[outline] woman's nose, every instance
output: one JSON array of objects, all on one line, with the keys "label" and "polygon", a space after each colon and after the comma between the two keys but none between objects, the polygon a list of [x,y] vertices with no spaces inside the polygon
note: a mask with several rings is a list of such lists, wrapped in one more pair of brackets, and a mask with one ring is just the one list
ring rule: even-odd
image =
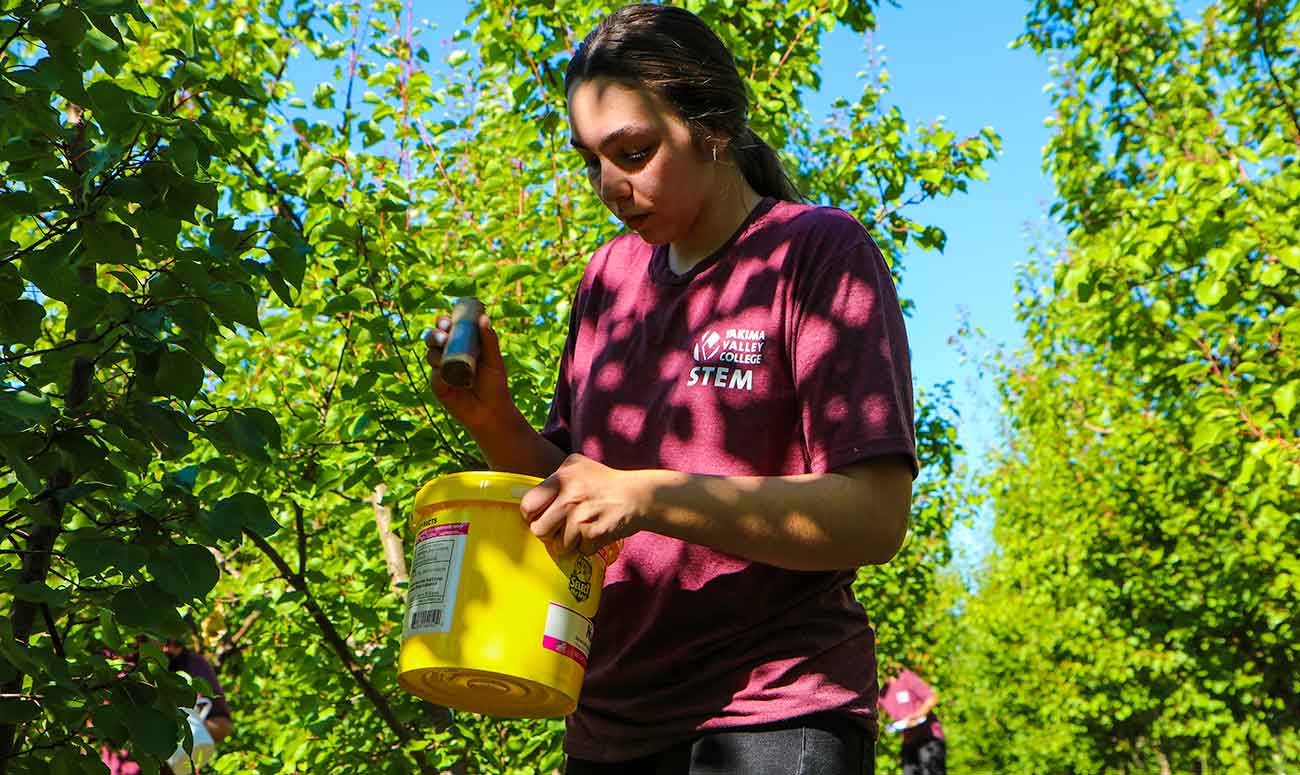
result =
[{"label": "woman's nose", "polygon": [[604,202],[610,205],[623,201],[631,196],[631,185],[626,174],[615,165],[602,159],[599,184],[599,195]]}]

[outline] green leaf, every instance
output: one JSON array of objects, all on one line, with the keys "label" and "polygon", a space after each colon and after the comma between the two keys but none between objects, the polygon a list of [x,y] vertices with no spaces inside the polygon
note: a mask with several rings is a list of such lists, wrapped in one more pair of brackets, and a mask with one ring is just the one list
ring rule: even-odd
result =
[{"label": "green leaf", "polygon": [[291,307],[296,306],[296,300],[293,291],[286,282],[282,274],[276,270],[272,270],[267,273],[266,278],[268,283],[276,295],[286,306]]},{"label": "green leaf", "polygon": [[49,775],[109,775],[109,771],[106,765],[96,756],[89,755],[86,751],[74,746],[66,746],[55,753],[50,763]]},{"label": "green leaf", "polygon": [[1287,270],[1279,263],[1271,263],[1260,274],[1260,283],[1269,287],[1274,287],[1281,283],[1287,274]]},{"label": "green leaf", "polygon": [[43,395],[37,395],[24,390],[0,390],[0,432],[9,433],[19,433],[38,426],[51,424],[60,414]]},{"label": "green leaf", "polygon": [[331,109],[334,105],[335,86],[331,83],[327,81],[318,84],[313,93],[312,102],[313,106],[319,109]]},{"label": "green leaf", "polygon": [[34,702],[27,699],[12,697],[2,697],[0,701],[0,722],[14,724],[21,724],[37,718],[41,715],[41,708]]},{"label": "green leaf", "polygon": [[149,560],[148,567],[158,584],[167,592],[182,601],[202,600],[216,584],[220,576],[219,569],[211,553],[206,547],[193,544],[163,546]]},{"label": "green leaf", "polygon": [[1206,419],[1201,421],[1193,435],[1192,444],[1193,451],[1200,451],[1219,443],[1227,434],[1227,429],[1219,422]]},{"label": "green leaf", "polygon": [[1297,402],[1297,393],[1300,392],[1300,381],[1293,381],[1277,389],[1273,392],[1272,399],[1278,411],[1281,418],[1284,422],[1289,418]]},{"label": "green leaf", "polygon": [[0,436],[0,457],[13,471],[16,478],[27,491],[32,494],[39,493],[44,489],[44,483],[41,477],[37,472],[27,461],[25,452],[15,444],[10,443]]},{"label": "green leaf", "polygon": [[201,363],[186,351],[178,348],[169,348],[159,355],[158,369],[154,378],[155,386],[160,394],[173,396],[185,402],[191,401],[202,387],[206,372]]},{"label": "green leaf", "polygon": [[20,299],[26,290],[26,284],[16,267],[11,263],[0,264],[0,302],[8,302]]},{"label": "green leaf", "polygon": [[327,166],[321,166],[312,170],[306,174],[306,184],[304,190],[304,197],[309,198],[318,191],[332,177],[332,170]]},{"label": "green leaf", "polygon": [[537,266],[531,263],[523,262],[511,266],[501,275],[501,284],[506,285],[513,283],[522,278],[539,274],[539,270]]},{"label": "green leaf", "polygon": [[343,387],[340,392],[341,396],[346,400],[352,400],[366,395],[377,382],[379,375],[372,371],[366,371],[359,376],[355,383]]},{"label": "green leaf", "polygon": [[209,303],[218,316],[229,323],[240,323],[259,332],[262,331],[258,315],[258,298],[249,288],[241,283],[218,281],[209,284],[199,292]]},{"label": "green leaf", "polygon": [[154,707],[137,705],[125,717],[125,723],[129,731],[133,749],[164,759],[172,754],[177,746],[180,727],[178,720],[170,714],[164,714]]},{"label": "green leaf", "polygon": [[164,459],[178,459],[193,450],[193,443],[189,439],[194,427],[186,415],[177,412],[162,402],[150,404],[139,402],[133,406],[133,417],[147,433],[150,441],[161,453]]},{"label": "green leaf", "polygon": [[226,540],[236,540],[245,529],[263,537],[269,537],[279,530],[280,526],[273,518],[263,498],[253,493],[242,492],[219,501],[202,519],[204,525],[214,536]]},{"label": "green leaf", "polygon": [[441,290],[442,293],[450,297],[462,297],[473,296],[477,294],[477,285],[475,279],[468,277],[455,277],[445,284]]},{"label": "green leaf", "polygon": [[366,428],[370,425],[372,421],[368,414],[363,412],[353,423],[348,432],[348,437],[355,439],[360,437]]},{"label": "green leaf", "polygon": [[176,610],[177,600],[165,592],[157,582],[151,581],[121,590],[113,596],[110,605],[116,616],[117,621],[126,627],[166,635],[175,635],[183,632],[184,625]]},{"label": "green leaf", "polygon": [[42,91],[54,91],[59,88],[61,83],[54,61],[49,57],[44,57],[36,62],[34,66],[27,68],[14,67],[5,73],[6,77],[25,88]]},{"label": "green leaf", "polygon": [[1227,293],[1227,284],[1212,275],[1206,275],[1197,285],[1195,289],[1196,301],[1206,307],[1212,307],[1219,303]]},{"label": "green leaf", "polygon": [[14,596],[18,599],[40,604],[44,604],[54,608],[63,608],[67,603],[69,594],[65,591],[53,589],[42,583],[31,582],[16,586],[13,590]]},{"label": "green leaf", "polygon": [[271,257],[276,266],[284,275],[286,280],[296,289],[300,289],[303,280],[307,258],[311,255],[311,247],[288,218],[276,217],[269,224],[274,235],[283,243],[282,247],[271,248]]},{"label": "green leaf", "polygon": [[187,338],[176,342],[201,363],[219,377],[223,376],[225,372],[225,366],[202,341],[194,338]]},{"label": "green leaf", "polygon": [[41,332],[40,325],[45,316],[45,311],[42,305],[29,299],[19,299],[15,301],[0,302],[0,335],[4,335],[4,342],[19,343],[33,347]]},{"label": "green leaf", "polygon": [[211,441],[224,451],[239,453],[257,462],[270,463],[270,458],[266,450],[267,443],[256,423],[240,412],[232,412],[227,417],[210,428],[206,434]]},{"label": "green leaf", "polygon": [[69,541],[65,551],[83,578],[99,575],[110,568],[115,568],[124,576],[134,573],[144,565],[148,552],[142,547],[126,543],[119,539],[107,536],[93,530],[77,530]]},{"label": "green leaf", "polygon": [[1277,255],[1282,264],[1294,271],[1300,272],[1300,244],[1289,244],[1280,249]]},{"label": "green leaf", "polygon": [[282,275],[285,281],[291,285],[293,289],[300,291],[306,270],[306,254],[289,246],[274,246],[269,251],[273,263]]}]

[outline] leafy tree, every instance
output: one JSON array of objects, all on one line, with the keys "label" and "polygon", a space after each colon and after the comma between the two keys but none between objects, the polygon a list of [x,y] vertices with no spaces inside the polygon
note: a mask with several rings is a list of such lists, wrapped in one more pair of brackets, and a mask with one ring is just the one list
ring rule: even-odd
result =
[{"label": "leafy tree", "polygon": [[1020,286],[1019,316],[1027,328],[1024,350],[1000,372],[1008,436],[988,480],[996,516],[997,553],[959,621],[967,637],[953,646],[956,754],[976,772],[1283,773],[1300,766],[1300,704],[1295,603],[1300,585],[1300,445],[1295,401],[1300,387],[1300,315],[1294,302],[1300,282],[1300,9],[1287,3],[1215,2],[1193,17],[1164,2],[1097,2],[1081,6],[1044,0],[1035,4],[1022,43],[1056,58],[1054,135],[1046,154],[1060,197],[1051,209],[1066,231],[1063,248],[1030,268]]},{"label": "leafy tree", "polygon": [[[168,671],[152,637],[195,637],[217,661],[239,720],[213,771],[534,772],[559,766],[559,721],[509,721],[448,712],[397,691],[395,678],[405,572],[399,537],[415,488],[435,474],[483,466],[469,438],[431,401],[419,335],[454,297],[472,292],[486,300],[502,335],[516,400],[535,423],[545,416],[571,294],[588,253],[615,230],[569,154],[560,81],[572,46],[604,9],[594,1],[475,3],[448,51],[429,51],[411,5],[394,2],[263,5],[244,0],[208,7],[170,0],[139,7],[131,0],[38,5],[10,1],[1,20],[0,260],[4,381],[0,410],[7,540],[0,594],[10,618],[0,637],[2,772],[99,772],[97,746],[131,744],[149,770],[176,745],[192,689]],[[758,131],[785,151],[805,191],[857,213],[892,257],[909,239],[942,248],[942,231],[910,219],[911,204],[964,190],[998,147],[992,131],[961,139],[936,124],[915,129],[884,103],[883,79],[868,82],[837,125],[815,130],[800,104],[802,90],[817,87],[818,41],[837,22],[863,32],[873,25],[872,3],[804,2],[688,3],[727,38],[753,83]],[[858,590],[878,620],[885,654],[929,638],[912,608],[878,604],[906,596],[920,609],[932,593],[932,567],[945,561],[954,494],[944,478],[956,451],[951,411],[940,390],[919,412],[922,456],[932,471],[920,485],[910,544],[894,564],[862,574]],[[290,81],[295,56],[333,64],[333,79],[313,85]],[[139,634],[139,665],[119,676]]]},{"label": "leafy tree", "polygon": [[202,15],[154,4],[156,27],[135,1],[83,3],[6,2],[0,25],[0,252],[0,370],[0,453],[3,457],[5,557],[1,593],[7,617],[0,626],[0,772],[69,772],[100,768],[94,746],[130,740],[151,762],[175,749],[182,705],[193,704],[193,689],[169,673],[159,648],[146,642],[134,667],[123,666],[138,633],[179,636],[184,626],[177,611],[207,597],[219,577],[211,549],[245,532],[269,535],[277,526],[252,494],[221,500],[195,490],[199,469],[186,460],[205,447],[255,457],[278,445],[279,429],[267,411],[222,400],[220,340],[260,330],[258,304],[267,287],[297,285],[302,278],[303,240],[291,208],[250,214],[237,229],[216,176],[223,165],[243,165],[248,185],[261,185],[259,137],[245,140],[231,131],[240,116],[260,113],[272,98],[260,76],[287,53],[272,46],[216,59]]}]

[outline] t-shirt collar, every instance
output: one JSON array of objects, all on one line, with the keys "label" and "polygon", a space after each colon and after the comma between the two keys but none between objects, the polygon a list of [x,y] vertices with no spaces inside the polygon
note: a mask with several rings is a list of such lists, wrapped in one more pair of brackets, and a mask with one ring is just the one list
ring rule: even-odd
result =
[{"label": "t-shirt collar", "polygon": [[650,277],[654,283],[662,285],[684,285],[690,283],[693,279],[709,269],[727,254],[744,233],[776,204],[777,200],[772,197],[763,197],[760,201],[750,212],[729,238],[715,251],[682,274],[674,273],[668,264],[669,244],[654,246],[649,268]]}]

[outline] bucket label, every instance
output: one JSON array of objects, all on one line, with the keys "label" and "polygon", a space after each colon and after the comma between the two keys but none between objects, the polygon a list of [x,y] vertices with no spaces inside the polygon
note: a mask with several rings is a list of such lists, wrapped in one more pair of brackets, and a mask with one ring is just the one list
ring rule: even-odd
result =
[{"label": "bucket label", "polygon": [[450,631],[469,527],[468,522],[428,526],[418,534],[414,551],[407,600],[407,613],[404,623],[403,639],[412,635],[430,633],[444,633]]},{"label": "bucket label", "polygon": [[575,661],[585,669],[587,665],[594,625],[590,619],[575,611],[552,601],[549,605],[542,641],[542,648],[554,651]]},{"label": "bucket label", "polygon": [[589,559],[578,555],[568,579],[568,587],[569,591],[577,602],[585,602],[590,595],[592,588],[592,565]]}]

